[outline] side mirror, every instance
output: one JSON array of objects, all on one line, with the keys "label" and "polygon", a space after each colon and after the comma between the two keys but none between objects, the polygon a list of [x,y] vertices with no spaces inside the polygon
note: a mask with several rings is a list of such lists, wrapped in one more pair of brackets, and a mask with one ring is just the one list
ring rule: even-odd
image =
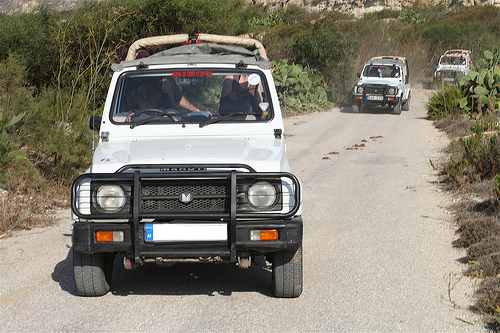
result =
[{"label": "side mirror", "polygon": [[90,129],[96,131],[100,132],[101,120],[102,122],[102,117],[98,116],[91,116],[90,118],[89,125]]},{"label": "side mirror", "polygon": [[361,77],[361,73],[357,73],[357,78],[360,78]]}]

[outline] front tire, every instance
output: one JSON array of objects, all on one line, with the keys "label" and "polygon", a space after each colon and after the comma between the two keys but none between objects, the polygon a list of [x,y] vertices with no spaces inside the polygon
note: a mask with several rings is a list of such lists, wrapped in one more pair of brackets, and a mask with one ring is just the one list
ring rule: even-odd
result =
[{"label": "front tire", "polygon": [[395,106],[394,104],[393,111],[393,113],[397,115],[400,115],[401,113],[401,100],[400,98],[398,102]]},{"label": "front tire", "polygon": [[411,97],[409,93],[408,98],[404,103],[403,102],[402,109],[404,111],[409,111],[410,107],[410,103]]},{"label": "front tire", "polygon": [[114,255],[113,253],[106,253],[86,254],[73,251],[73,263],[74,279],[79,296],[101,296],[106,294],[110,289],[112,278]]},{"label": "front tire", "polygon": [[360,104],[353,104],[352,107],[352,112],[355,113],[359,113],[360,109]]},{"label": "front tire", "polygon": [[284,298],[295,298],[300,296],[302,292],[303,279],[302,246],[297,249],[293,249],[276,252],[272,254],[272,289],[275,297]]}]

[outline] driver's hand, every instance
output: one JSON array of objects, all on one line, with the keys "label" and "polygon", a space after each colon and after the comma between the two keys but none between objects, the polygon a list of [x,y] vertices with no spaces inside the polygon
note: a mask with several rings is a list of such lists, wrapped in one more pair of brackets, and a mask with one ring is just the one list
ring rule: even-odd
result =
[{"label": "driver's hand", "polygon": [[131,113],[126,117],[125,122],[131,122],[131,120],[132,116],[136,113],[133,112]]}]

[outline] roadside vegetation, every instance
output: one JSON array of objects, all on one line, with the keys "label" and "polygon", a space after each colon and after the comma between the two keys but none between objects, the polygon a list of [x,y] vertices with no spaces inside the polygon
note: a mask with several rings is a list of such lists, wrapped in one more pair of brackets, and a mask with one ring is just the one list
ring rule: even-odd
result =
[{"label": "roadside vegetation", "polygon": [[[239,0],[216,1],[204,0],[111,0],[100,2],[88,2],[74,11],[58,12],[44,4],[30,13],[19,15],[0,15],[0,152],[0,235],[10,231],[51,223],[50,213],[55,208],[68,207],[68,188],[73,179],[91,164],[91,143],[95,135],[88,127],[89,116],[101,114],[110,77],[110,64],[124,60],[129,44],[146,36],[200,32],[231,35],[246,35],[262,40],[275,67],[274,76],[281,102],[286,114],[310,112],[328,109],[334,105],[349,104],[350,92],[365,60],[377,55],[400,55],[409,58],[412,85],[422,84],[433,89],[432,74],[440,55],[447,49],[460,48],[472,50],[476,73],[453,86],[439,88],[429,101],[429,118],[456,139],[450,149],[450,162],[442,168],[449,184],[463,193],[470,193],[457,209],[460,237],[456,245],[468,248],[471,273],[488,277],[479,291],[478,308],[498,322],[500,295],[498,278],[500,263],[498,240],[500,178],[498,78],[497,73],[500,44],[500,7],[482,6],[449,10],[443,6],[417,6],[401,11],[386,10],[368,14],[359,19],[336,12],[314,12],[295,6],[288,6],[269,12],[266,7],[245,4]],[[471,228],[476,224],[483,225],[484,237]],[[497,250],[488,255],[478,248],[483,247]]]},{"label": "roadside vegetation", "polygon": [[450,159],[443,167],[443,175],[447,184],[456,191],[460,201],[454,208],[457,219],[459,238],[456,245],[466,249],[469,270],[466,274],[481,280],[477,293],[477,310],[487,316],[498,329],[500,324],[500,132],[500,52],[497,48],[496,52],[484,51],[482,58],[476,58],[476,65],[473,71],[452,86],[444,87],[430,96],[427,106],[429,117],[436,120],[436,126],[446,131],[453,140],[449,150]]}]

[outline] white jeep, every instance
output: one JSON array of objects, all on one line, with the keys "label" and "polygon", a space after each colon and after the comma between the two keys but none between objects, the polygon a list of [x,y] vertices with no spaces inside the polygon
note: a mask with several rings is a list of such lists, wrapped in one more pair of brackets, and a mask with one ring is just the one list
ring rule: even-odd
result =
[{"label": "white jeep", "polygon": [[373,58],[364,64],[362,72],[358,74],[359,78],[358,82],[354,87],[352,93],[352,109],[354,113],[377,107],[391,107],[394,114],[400,114],[401,110],[408,111],[410,107],[411,92],[410,90],[409,73],[407,59],[403,57],[393,56],[381,56]]},{"label": "white jeep", "polygon": [[253,266],[258,255],[272,264],[271,285],[275,297],[299,297],[302,291],[302,199],[300,182],[291,172],[285,153],[284,129],[281,111],[271,72],[271,64],[261,43],[254,39],[204,34],[194,36],[184,35],[161,36],[139,40],[130,46],[126,61],[111,66],[114,71],[102,116],[91,119],[91,128],[99,131],[99,140],[90,169],[75,180],[72,187],[73,247],[74,276],[78,293],[83,296],[101,296],[110,290],[114,258],[118,254],[123,257],[124,267],[129,270],[149,262],[164,266],[180,262],[236,263],[242,268]]},{"label": "white jeep", "polygon": [[458,49],[456,50],[448,50],[441,56],[436,69],[434,73],[434,78],[436,82],[449,83],[453,83],[458,82],[460,78],[468,74],[471,70],[471,51],[467,50]]}]

